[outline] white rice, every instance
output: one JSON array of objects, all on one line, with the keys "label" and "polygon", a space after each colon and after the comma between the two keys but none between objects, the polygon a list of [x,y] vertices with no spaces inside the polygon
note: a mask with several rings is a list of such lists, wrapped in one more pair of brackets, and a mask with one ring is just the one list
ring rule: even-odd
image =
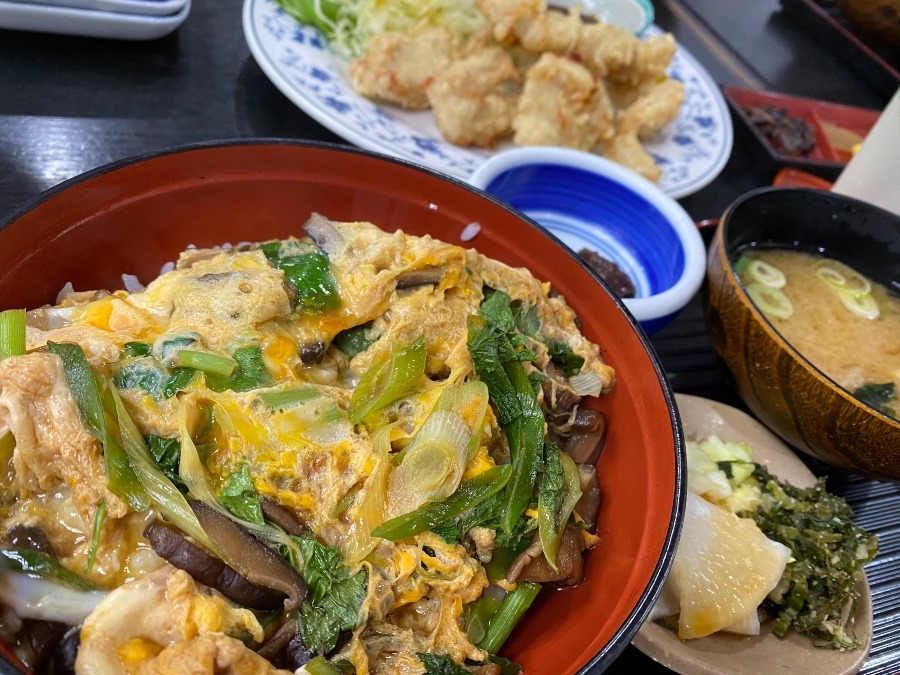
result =
[{"label": "white rice", "polygon": [[460,240],[465,242],[469,241],[473,239],[477,236],[481,229],[480,223],[475,222],[471,222],[463,229],[460,235]]}]

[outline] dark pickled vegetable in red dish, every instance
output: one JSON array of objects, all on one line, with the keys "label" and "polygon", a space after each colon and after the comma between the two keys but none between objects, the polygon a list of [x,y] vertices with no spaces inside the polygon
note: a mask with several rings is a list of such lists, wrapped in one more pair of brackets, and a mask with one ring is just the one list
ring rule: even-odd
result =
[{"label": "dark pickled vegetable in red dish", "polygon": [[750,106],[745,108],[745,112],[751,122],[766,138],[777,151],[784,154],[798,156],[806,156],[815,146],[812,128],[807,122],[800,118],[790,115],[786,109],[768,105]]}]

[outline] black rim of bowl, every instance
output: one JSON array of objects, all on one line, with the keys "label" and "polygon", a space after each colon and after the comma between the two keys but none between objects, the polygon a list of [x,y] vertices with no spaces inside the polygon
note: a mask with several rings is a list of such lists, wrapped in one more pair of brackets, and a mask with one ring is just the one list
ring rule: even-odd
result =
[{"label": "black rim of bowl", "polygon": [[71,178],[42,192],[18,208],[13,209],[0,223],[0,239],[6,227],[40,204],[73,186],[123,167],[164,156],[215,148],[275,145],[316,148],[354,155],[360,155],[394,163],[448,182],[472,192],[512,213],[555,243],[607,293],[625,315],[649,357],[662,391],[675,437],[675,492],[672,513],[661,552],[649,581],[635,607],[607,644],[578,672],[582,675],[601,673],[619,656],[640,628],[655,603],[671,568],[681,531],[686,495],[686,470],[685,439],[672,388],[646,333],[621,300],[599,276],[554,234],[520,211],[480,189],[453,177],[406,160],[359,148],[334,143],[277,138],[245,138],[207,141],[181,145],[168,149],[151,151],[105,164]]}]

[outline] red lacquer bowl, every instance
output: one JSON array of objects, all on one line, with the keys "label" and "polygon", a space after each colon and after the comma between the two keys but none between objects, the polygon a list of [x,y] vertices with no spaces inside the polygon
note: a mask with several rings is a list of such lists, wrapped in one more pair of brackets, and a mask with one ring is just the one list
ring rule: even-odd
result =
[{"label": "red lacquer bowl", "polygon": [[469,223],[479,222],[481,232],[467,245],[510,264],[529,267],[538,278],[549,280],[580,316],[586,336],[600,345],[605,359],[617,370],[617,384],[599,405],[611,421],[608,440],[597,469],[603,497],[599,518],[600,543],[588,556],[585,581],[577,588],[560,591],[545,590],[501,653],[524,665],[527,673],[571,673],[603,670],[631,640],[653,603],[669,569],[679,531],[684,495],[684,440],[670,389],[643,333],[618,299],[552,235],[483,193],[434,172],[358,150],[326,145],[254,141],[197,146],[111,165],[78,177],[40,196],[0,228],[0,308],[33,307],[53,302],[59,289],[69,280],[78,288],[122,288],[121,272],[135,274],[146,284],[187,245],[206,246],[297,235],[312,210],[335,220],[370,221],[389,231],[401,230],[461,244],[460,234]]}]

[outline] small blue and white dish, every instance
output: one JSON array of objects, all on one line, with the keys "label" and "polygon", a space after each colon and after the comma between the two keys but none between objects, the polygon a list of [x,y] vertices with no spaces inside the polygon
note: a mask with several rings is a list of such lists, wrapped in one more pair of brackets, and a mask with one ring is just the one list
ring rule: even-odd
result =
[{"label": "small blue and white dish", "polygon": [[633,172],[599,156],[571,149],[544,147],[523,147],[497,153],[476,169],[468,182],[509,204],[548,229],[578,254],[585,248],[615,263],[631,280],[636,290],[635,297],[623,298],[624,304],[648,334],[656,332],[670,322],[698,291],[705,273],[705,247],[696,225],[680,205],[656,186]]}]

